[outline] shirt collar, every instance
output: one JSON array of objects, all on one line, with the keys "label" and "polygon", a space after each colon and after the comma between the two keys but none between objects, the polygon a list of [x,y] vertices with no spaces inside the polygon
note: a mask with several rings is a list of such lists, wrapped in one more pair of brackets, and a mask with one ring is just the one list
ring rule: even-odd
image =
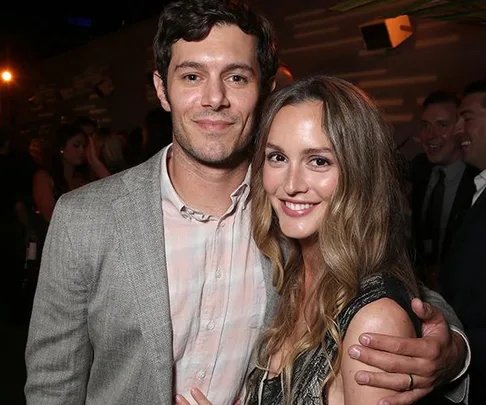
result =
[{"label": "shirt collar", "polygon": [[[171,155],[172,143],[164,148],[161,161],[161,195],[162,201],[166,201],[172,204],[181,214],[185,218],[192,218],[199,221],[204,222],[211,220],[216,220],[217,218],[193,209],[187,205],[177,193],[170,179],[167,167],[167,162]],[[235,210],[239,203],[243,204],[242,208],[246,209],[249,201],[250,193],[251,165],[248,169],[243,181],[231,194],[231,198],[232,204],[224,216],[229,215]]]},{"label": "shirt collar", "polygon": [[486,186],[486,170],[483,170],[482,172],[477,175],[474,179],[474,182],[476,186],[476,190],[479,191]]},{"label": "shirt collar", "polygon": [[459,159],[454,162],[448,165],[440,165],[436,166],[436,170],[442,169],[444,172],[445,176],[445,180],[449,180],[450,181],[462,175],[466,167],[464,162],[460,159]]}]

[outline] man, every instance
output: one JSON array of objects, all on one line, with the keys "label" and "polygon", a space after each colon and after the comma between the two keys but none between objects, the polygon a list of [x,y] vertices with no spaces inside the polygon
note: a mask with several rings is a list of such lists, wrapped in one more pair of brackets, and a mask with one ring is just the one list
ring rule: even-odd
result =
[{"label": "man", "polygon": [[[90,185],[59,200],[46,244],[26,355],[28,372],[26,391],[28,404],[171,404],[175,392],[188,396],[191,387],[198,387],[216,404],[231,404],[240,398],[252,348],[261,330],[270,320],[276,297],[271,283],[268,262],[258,253],[250,234],[249,214],[249,151],[253,135],[257,106],[271,89],[278,64],[272,28],[266,19],[256,14],[242,1],[202,0],[179,0],[170,4],[162,13],[154,45],[158,71],[153,78],[164,109],[171,112],[173,124],[173,144],[142,165]],[[458,334],[451,333],[439,314],[424,314],[430,307],[417,310],[424,320],[424,339],[404,340],[396,350],[397,339],[372,335],[363,337],[363,341],[392,353],[378,352],[366,347],[356,347],[353,355],[373,365],[392,367],[395,374],[366,373],[356,376],[362,383],[410,390],[398,395],[394,403],[413,400],[429,392],[438,378],[447,381],[460,370],[464,357],[464,343]]]},{"label": "man", "polygon": [[417,265],[424,267],[423,281],[431,288],[437,289],[437,270],[441,262],[442,253],[448,250],[453,232],[465,210],[469,208],[475,190],[474,177],[478,174],[476,169],[464,163],[461,159],[460,139],[454,128],[457,117],[457,111],[460,101],[458,97],[453,94],[443,91],[435,91],[428,96],[423,103],[422,122],[422,129],[419,138],[425,153],[418,155],[412,162],[411,180],[412,184],[412,219],[414,240],[417,259]]},{"label": "man", "polygon": [[477,189],[472,201],[472,206],[466,214],[446,256],[440,279],[446,299],[452,305],[463,324],[471,346],[472,356],[470,371],[471,380],[469,405],[482,404],[486,395],[486,316],[486,298],[484,291],[486,280],[486,196],[484,190],[486,185],[486,79],[472,83],[465,88],[463,100],[459,109],[459,119],[457,125],[457,131],[460,135],[464,161],[482,171],[475,179]]}]

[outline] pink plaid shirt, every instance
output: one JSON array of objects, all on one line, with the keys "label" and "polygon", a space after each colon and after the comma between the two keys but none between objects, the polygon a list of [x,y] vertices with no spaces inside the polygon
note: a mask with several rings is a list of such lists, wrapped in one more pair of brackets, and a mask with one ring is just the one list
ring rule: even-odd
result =
[{"label": "pink plaid shirt", "polygon": [[262,328],[266,302],[266,294],[261,257],[251,237],[250,222],[249,187],[250,169],[242,183],[231,195],[232,204],[224,215],[219,218],[196,211],[185,205],[172,186],[167,169],[167,155],[170,151],[170,146],[163,151],[161,176],[162,204],[164,218],[165,244],[169,285],[171,316],[173,328],[174,378],[175,392],[184,395],[189,401],[193,401],[189,391],[193,387],[199,388],[215,405],[233,404],[240,396],[252,350]]}]

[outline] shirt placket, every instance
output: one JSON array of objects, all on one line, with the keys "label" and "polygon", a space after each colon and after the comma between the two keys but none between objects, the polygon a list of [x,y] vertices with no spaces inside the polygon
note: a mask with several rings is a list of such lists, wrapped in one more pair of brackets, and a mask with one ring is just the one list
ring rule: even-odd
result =
[{"label": "shirt placket", "polygon": [[206,269],[205,282],[201,304],[201,315],[200,328],[197,340],[198,349],[195,351],[205,355],[201,360],[195,376],[200,388],[207,394],[214,371],[218,349],[221,342],[224,320],[224,314],[226,313],[228,302],[226,298],[229,279],[225,276],[228,263],[228,256],[232,253],[227,250],[232,248],[225,243],[225,232],[226,220],[222,219],[217,222],[214,230],[212,244],[211,248],[212,252],[209,264]]}]

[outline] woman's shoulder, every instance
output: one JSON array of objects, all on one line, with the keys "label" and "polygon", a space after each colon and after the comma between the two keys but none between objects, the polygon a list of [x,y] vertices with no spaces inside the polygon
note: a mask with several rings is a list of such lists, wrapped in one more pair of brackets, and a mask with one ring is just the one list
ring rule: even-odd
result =
[{"label": "woman's shoulder", "polygon": [[[382,297],[365,305],[359,309],[349,323],[347,334],[358,337],[363,332],[376,333],[406,337],[416,337],[416,333],[413,322],[408,313],[401,305],[391,298],[386,297]],[[349,336],[354,341],[353,337]]]},{"label": "woman's shoulder", "polygon": [[372,315],[371,311],[378,313],[385,314],[385,311],[391,311],[387,316],[393,316],[399,314],[404,314],[412,322],[416,334],[420,334],[420,321],[413,312],[411,305],[412,296],[409,292],[404,283],[394,276],[387,273],[379,273],[366,279],[361,282],[359,291],[357,295],[348,305],[342,313],[340,317],[341,328],[345,330],[351,322],[360,314]]}]

